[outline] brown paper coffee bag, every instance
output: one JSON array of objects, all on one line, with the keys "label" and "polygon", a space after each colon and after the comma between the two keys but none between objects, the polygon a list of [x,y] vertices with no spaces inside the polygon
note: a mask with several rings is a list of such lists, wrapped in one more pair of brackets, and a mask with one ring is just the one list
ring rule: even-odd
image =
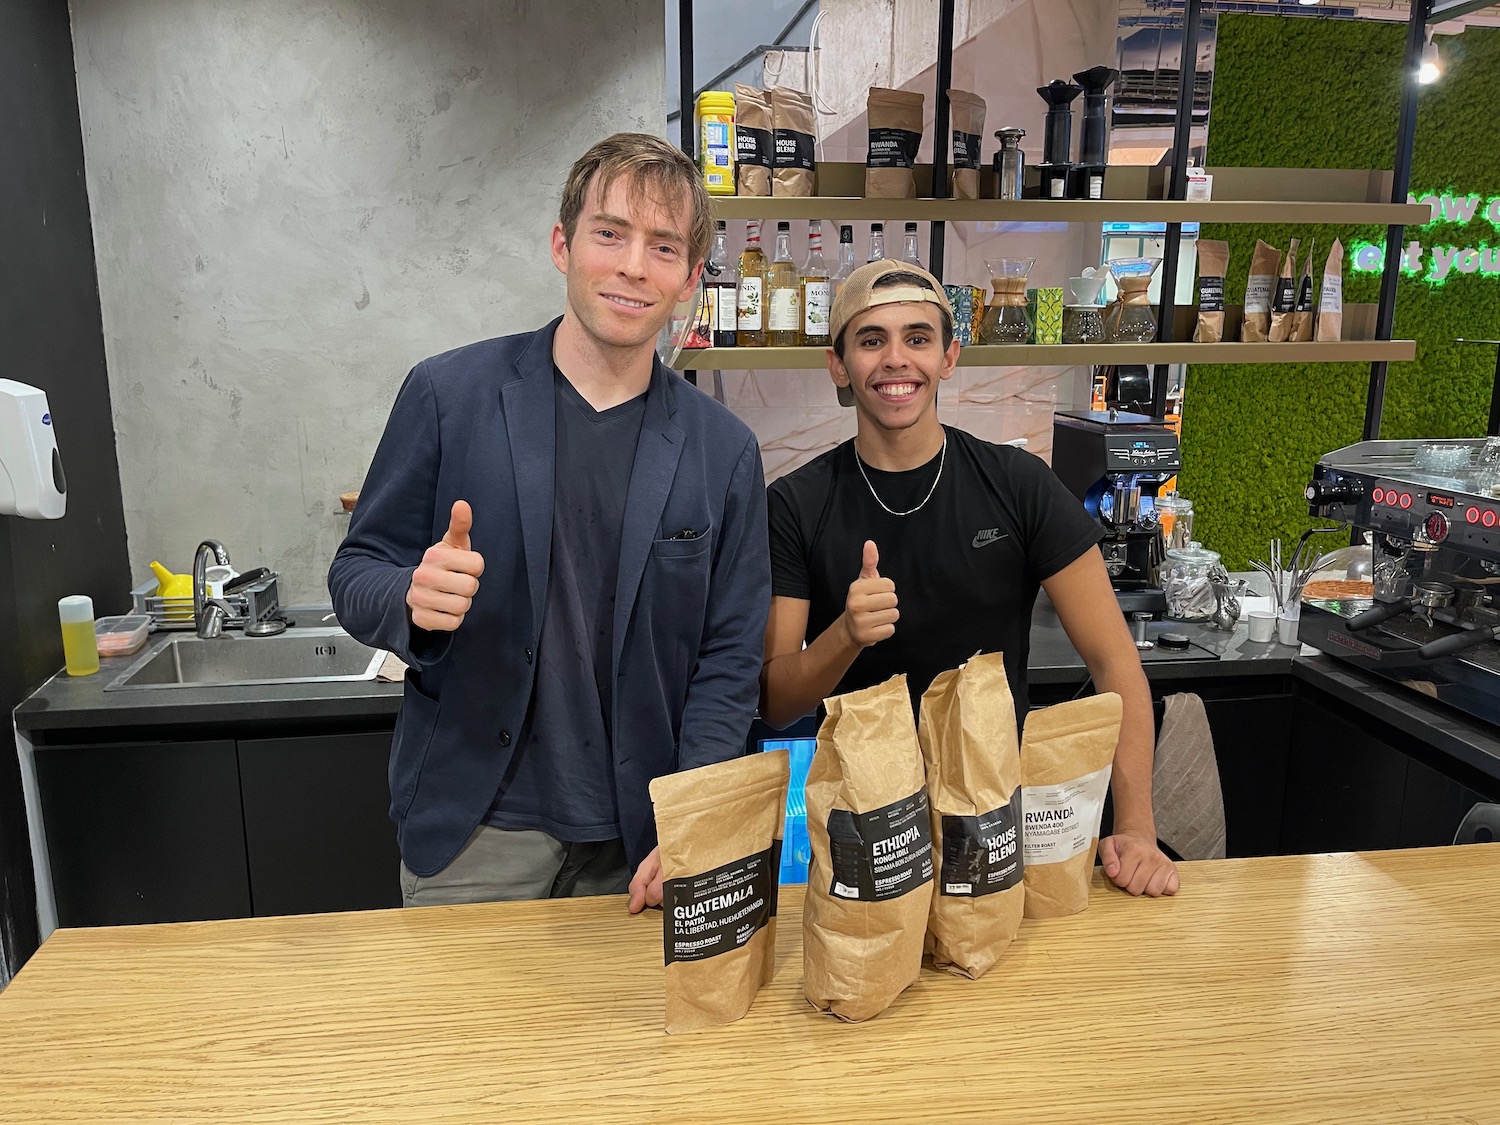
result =
[{"label": "brown paper coffee bag", "polygon": [[770,196],[774,146],[770,100],[764,90],[736,83],[735,90],[736,192],[740,196]]},{"label": "brown paper coffee bag", "polygon": [[1299,239],[1293,238],[1286,256],[1282,263],[1273,296],[1271,324],[1267,338],[1272,342],[1285,342],[1290,339],[1293,328],[1296,300],[1296,283],[1297,275],[1296,264],[1300,243]]},{"label": "brown paper coffee bag", "polygon": [[1199,239],[1197,246],[1198,270],[1198,315],[1192,339],[1196,342],[1214,343],[1222,341],[1225,319],[1225,300],[1224,285],[1230,257],[1229,243],[1225,241]]},{"label": "brown paper coffee bag", "polygon": [[928,946],[937,967],[976,980],[992,967],[1015,937],[1023,916],[1024,891],[1020,833],[1022,807],[1021,764],[1013,700],[1000,653],[977,656],[962,667],[938,675],[921,698],[919,737],[926,765],[934,852],[937,868],[928,927]]},{"label": "brown paper coffee bag", "polygon": [[958,199],[979,199],[981,156],[981,143],[987,104],[977,94],[952,88],[948,92],[950,103],[952,138],[952,163],[950,173],[950,197]]},{"label": "brown paper coffee bag", "polygon": [[1271,317],[1271,302],[1281,255],[1278,249],[1262,241],[1257,241],[1247,281],[1241,339],[1245,342],[1262,342],[1268,340]]},{"label": "brown paper coffee bag", "polygon": [[1313,339],[1315,327],[1315,313],[1313,301],[1313,260],[1317,240],[1313,240],[1309,245],[1305,256],[1297,293],[1292,331],[1290,338],[1293,342],[1307,342]]},{"label": "brown paper coffee bag", "polygon": [[1026,718],[1021,750],[1024,813],[1022,828],[1026,918],[1052,918],[1076,913],[1086,908],[1104,800],[1107,793],[1122,716],[1121,698],[1113,693],[1106,693],[1035,711]]},{"label": "brown paper coffee bag", "polygon": [[1316,341],[1336,342],[1341,340],[1343,304],[1342,293],[1342,281],[1344,250],[1340,240],[1335,239],[1330,251],[1324,271],[1317,318]]},{"label": "brown paper coffee bag", "polygon": [[665,1030],[671,1034],[732,1022],[745,1015],[758,992],[773,976],[781,842],[789,778],[789,752],[780,749],[656,778],[650,785],[658,830],[663,879],[663,937],[665,968]]},{"label": "brown paper coffee bag", "polygon": [[807,821],[812,851],[804,910],[804,994],[812,1005],[850,1023],[866,1020],[882,1013],[919,976],[932,889],[933,862],[930,821],[923,768],[905,676],[897,676],[878,686],[829,699],[806,784]]},{"label": "brown paper coffee bag", "polygon": [[772,195],[808,197],[814,195],[816,118],[811,98],[803,92],[783,87],[771,87],[770,92],[774,139]]},{"label": "brown paper coffee bag", "polygon": [[868,140],[865,196],[872,198],[916,198],[914,169],[922,135],[924,97],[919,93],[876,87],[870,87],[867,98]]}]

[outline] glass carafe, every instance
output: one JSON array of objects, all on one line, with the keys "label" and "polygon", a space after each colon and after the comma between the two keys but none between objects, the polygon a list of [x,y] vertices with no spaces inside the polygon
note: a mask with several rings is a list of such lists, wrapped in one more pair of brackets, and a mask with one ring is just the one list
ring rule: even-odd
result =
[{"label": "glass carafe", "polygon": [[993,296],[985,311],[980,333],[980,342],[984,344],[1025,344],[1031,342],[1032,324],[1027,308],[1027,280],[1035,262],[1034,258],[985,259],[992,280]]},{"label": "glass carafe", "polygon": [[1157,318],[1149,296],[1150,282],[1160,264],[1160,258],[1131,258],[1112,261],[1106,264],[1118,287],[1117,299],[1106,309],[1105,320],[1106,335],[1109,342],[1145,343],[1155,340],[1157,329]]}]

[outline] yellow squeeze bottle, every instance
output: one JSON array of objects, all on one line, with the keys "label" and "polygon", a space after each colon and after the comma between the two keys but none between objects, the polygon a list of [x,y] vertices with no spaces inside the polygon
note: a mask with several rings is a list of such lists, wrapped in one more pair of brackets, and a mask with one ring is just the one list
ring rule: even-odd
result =
[{"label": "yellow squeeze bottle", "polygon": [[58,606],[63,641],[66,671],[70,676],[84,676],[97,672],[100,667],[95,636],[95,624],[91,598],[79,594],[59,599]]},{"label": "yellow squeeze bottle", "polygon": [[735,195],[735,132],[734,128],[735,106],[733,93],[719,91],[705,91],[698,96],[696,107],[700,166],[706,188],[711,195]]}]

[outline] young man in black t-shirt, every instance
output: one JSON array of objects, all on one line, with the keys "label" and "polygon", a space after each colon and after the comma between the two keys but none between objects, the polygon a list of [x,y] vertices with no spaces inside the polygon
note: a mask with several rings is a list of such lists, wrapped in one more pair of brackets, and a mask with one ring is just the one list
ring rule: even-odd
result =
[{"label": "young man in black t-shirt", "polygon": [[815,709],[826,696],[867,687],[905,672],[915,704],[935,676],[982,651],[1003,653],[1020,725],[1025,720],[1030,622],[1037,591],[1043,587],[1099,689],[1121,695],[1124,711],[1113,776],[1115,831],[1098,848],[1107,876],[1132,894],[1173,894],[1178,889],[1178,873],[1156,844],[1152,796],[1153,727],[1149,689],[1097,548],[1099,528],[1045,464],[1026,451],[988,443],[937,421],[936,388],[952,374],[958,355],[947,298],[937,280],[921,268],[885,259],[857,269],[843,286],[831,310],[829,369],[842,403],[856,409],[857,436],[769,487],[773,593],[762,676],[761,713],[771,725],[783,726]]}]

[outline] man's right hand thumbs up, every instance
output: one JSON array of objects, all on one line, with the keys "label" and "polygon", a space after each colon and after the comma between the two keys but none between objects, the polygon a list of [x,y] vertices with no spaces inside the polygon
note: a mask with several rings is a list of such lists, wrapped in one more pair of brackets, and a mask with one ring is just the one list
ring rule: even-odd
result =
[{"label": "man's right hand thumbs up", "polygon": [[849,642],[861,648],[870,646],[893,635],[899,615],[894,581],[880,576],[878,571],[879,559],[878,549],[874,541],[866,541],[863,546],[862,563],[859,577],[850,585],[842,620]]},{"label": "man's right hand thumbs up", "polygon": [[473,519],[471,507],[466,501],[458,500],[452,505],[449,527],[439,542],[428,548],[413,575],[406,598],[414,626],[431,631],[452,631],[459,627],[477,592],[484,565],[482,556],[471,549],[470,535]]}]

